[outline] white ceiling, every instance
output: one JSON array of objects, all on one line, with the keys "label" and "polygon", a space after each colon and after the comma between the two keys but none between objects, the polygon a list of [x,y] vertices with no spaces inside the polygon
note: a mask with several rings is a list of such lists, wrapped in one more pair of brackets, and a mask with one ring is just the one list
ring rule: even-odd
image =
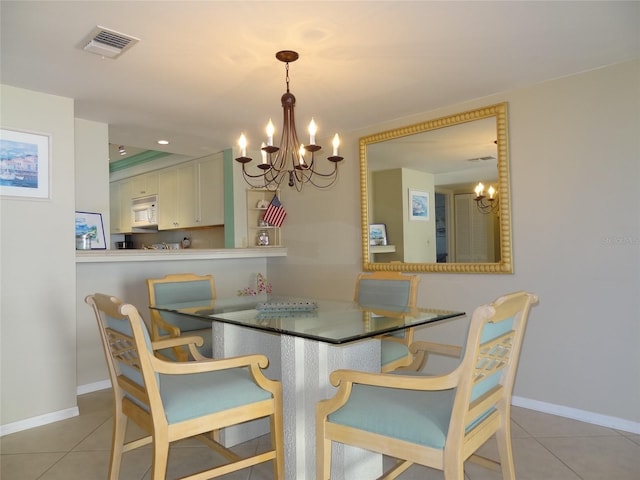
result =
[{"label": "white ceiling", "polygon": [[[107,123],[112,144],[198,156],[234,146],[241,131],[246,132],[254,149],[265,138],[264,126],[271,116],[278,129],[281,121],[280,97],[285,90],[284,65],[274,58],[277,50],[290,49],[300,52],[300,59],[290,66],[290,88],[297,98],[296,115],[300,132],[312,116],[319,126],[318,138],[328,138],[336,131],[350,131],[389,120],[640,57],[640,2],[566,2],[296,1],[137,1],[0,1],[1,38],[1,83],[76,99],[75,117]],[[116,59],[105,59],[82,50],[87,37],[97,25],[139,38],[140,42]],[[155,143],[161,137],[172,142],[164,148]]]}]

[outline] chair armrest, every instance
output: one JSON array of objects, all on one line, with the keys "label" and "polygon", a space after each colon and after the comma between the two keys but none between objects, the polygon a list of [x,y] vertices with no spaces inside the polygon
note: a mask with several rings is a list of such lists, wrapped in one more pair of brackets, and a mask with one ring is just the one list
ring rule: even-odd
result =
[{"label": "chair armrest", "polygon": [[425,341],[413,342],[409,347],[411,353],[416,354],[419,352],[423,352],[458,358],[460,358],[462,353],[462,346],[437,343]]},{"label": "chair armrest", "polygon": [[268,360],[265,355],[257,354],[253,354],[220,359],[209,359],[186,362],[173,362],[160,359],[153,357],[151,358],[154,369],[157,373],[170,374],[188,374],[208,372],[243,367],[249,367],[253,369],[265,369],[268,365]]},{"label": "chair armrest", "polygon": [[333,385],[337,387],[343,383],[354,384],[358,384],[383,387],[414,390],[444,390],[453,388],[457,385],[459,378],[458,369],[444,375],[430,376],[372,373],[353,370],[343,370],[333,371],[330,376],[330,380]]},{"label": "chair armrest", "polygon": [[316,419],[317,425],[322,424],[328,415],[344,405],[348,400],[351,394],[353,384],[358,384],[401,389],[418,390],[444,390],[456,387],[460,376],[460,370],[456,369],[448,374],[439,376],[404,375],[385,373],[371,373],[352,370],[338,370],[331,373],[330,378],[331,383],[338,388],[335,396],[317,403],[316,410]]},{"label": "chair armrest", "polygon": [[413,371],[417,372],[423,370],[427,362],[429,354],[434,354],[456,358],[460,358],[462,354],[462,347],[458,346],[425,341],[417,341],[408,346],[413,358],[412,363],[405,367],[402,367],[397,370]]},{"label": "chair armrest", "polygon": [[191,344],[193,344],[200,347],[204,344],[204,340],[199,336],[180,336],[178,337],[166,337],[160,340],[152,341],[152,346],[153,350],[157,350],[179,346],[185,346]]},{"label": "chair armrest", "polygon": [[165,321],[158,310],[150,309],[151,329],[153,340],[158,340],[161,338],[165,338],[167,337],[160,334],[160,329],[166,331],[170,337],[176,337],[180,336],[181,332],[179,328]]}]

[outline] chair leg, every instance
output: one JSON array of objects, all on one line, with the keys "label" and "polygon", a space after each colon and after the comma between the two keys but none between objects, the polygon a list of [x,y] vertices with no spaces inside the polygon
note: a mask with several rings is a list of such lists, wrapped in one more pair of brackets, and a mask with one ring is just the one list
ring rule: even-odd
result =
[{"label": "chair leg", "polygon": [[445,457],[444,466],[444,480],[464,480],[464,464],[463,459],[458,455]]},{"label": "chair leg", "polygon": [[165,431],[164,434],[160,434],[156,431],[153,437],[152,454],[152,465],[151,480],[166,480],[166,473],[168,461],[169,447],[168,438]]},{"label": "chair leg", "polygon": [[320,421],[316,420],[316,433],[317,437],[316,444],[316,480],[330,480],[331,470],[332,444],[331,440],[325,438],[324,420]]},{"label": "chair leg", "polygon": [[281,416],[277,411],[271,415],[270,422],[271,444],[276,452],[276,457],[273,462],[274,475],[274,479],[278,480],[282,480],[285,478],[284,465],[284,450],[283,427],[283,421]]},{"label": "chair leg", "polygon": [[511,440],[510,425],[510,415],[503,415],[502,425],[496,433],[496,437],[500,461],[503,480],[516,480]]},{"label": "chair leg", "polygon": [[[112,441],[111,456],[109,470],[109,480],[118,480],[124,449],[124,445],[127,423],[127,417],[122,412],[121,408],[116,407],[114,418],[114,425],[112,435]],[[116,399],[116,403],[121,400]]]}]

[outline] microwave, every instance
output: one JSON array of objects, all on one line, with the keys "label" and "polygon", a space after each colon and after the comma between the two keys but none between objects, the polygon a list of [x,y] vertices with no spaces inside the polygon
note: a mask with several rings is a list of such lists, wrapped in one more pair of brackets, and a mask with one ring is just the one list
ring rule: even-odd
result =
[{"label": "microwave", "polygon": [[141,228],[149,228],[158,226],[158,200],[157,195],[151,195],[132,199],[131,212],[131,226]]}]

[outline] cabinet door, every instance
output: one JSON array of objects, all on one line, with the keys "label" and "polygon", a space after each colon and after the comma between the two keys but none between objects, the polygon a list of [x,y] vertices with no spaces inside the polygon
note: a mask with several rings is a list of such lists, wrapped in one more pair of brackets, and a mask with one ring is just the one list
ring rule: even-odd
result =
[{"label": "cabinet door", "polygon": [[220,155],[196,160],[197,197],[196,202],[196,221],[198,225],[203,226],[220,225],[224,224],[224,189],[223,166],[223,160]]},{"label": "cabinet door", "polygon": [[131,203],[132,197],[133,185],[132,180],[128,179],[119,182],[120,213],[120,233],[129,233],[132,231],[131,220]]},{"label": "cabinet door", "polygon": [[144,196],[153,195],[158,193],[158,173],[154,172],[153,173],[149,173],[132,177],[132,192],[133,198]]},{"label": "cabinet door", "polygon": [[174,168],[161,171],[158,176],[158,229],[163,230],[177,228],[178,221],[177,210],[177,200],[178,196],[177,189],[177,172]]},{"label": "cabinet door", "polygon": [[145,175],[145,179],[146,195],[155,195],[158,193],[159,175],[156,171]]},{"label": "cabinet door", "polygon": [[182,228],[198,226],[196,212],[196,194],[195,165],[193,162],[188,162],[177,167],[177,178],[178,228]]},{"label": "cabinet door", "polygon": [[120,209],[119,182],[110,182],[110,232],[114,234],[120,233],[120,218],[121,214]]},{"label": "cabinet door", "polygon": [[185,228],[196,226],[196,208],[195,167],[192,161],[161,171],[158,177],[158,229],[163,230]]}]

